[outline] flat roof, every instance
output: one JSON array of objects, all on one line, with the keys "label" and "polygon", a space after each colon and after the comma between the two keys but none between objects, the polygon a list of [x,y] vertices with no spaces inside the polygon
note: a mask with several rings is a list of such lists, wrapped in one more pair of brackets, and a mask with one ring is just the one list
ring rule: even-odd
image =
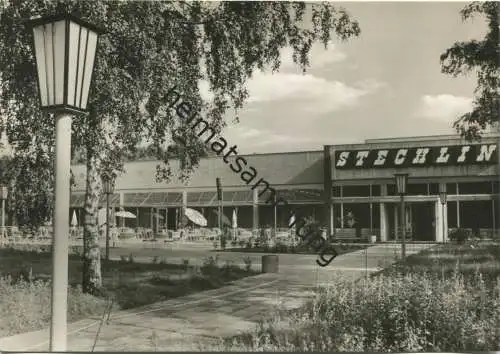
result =
[{"label": "flat roof", "polygon": [[[402,137],[380,138],[367,139],[363,142],[367,144],[372,143],[397,142],[421,141],[436,140],[441,140],[439,139],[448,140],[454,139],[461,140],[466,140],[458,134],[451,134],[449,135],[438,135],[416,136]],[[488,138],[500,137],[500,133],[484,133],[481,137]]]}]

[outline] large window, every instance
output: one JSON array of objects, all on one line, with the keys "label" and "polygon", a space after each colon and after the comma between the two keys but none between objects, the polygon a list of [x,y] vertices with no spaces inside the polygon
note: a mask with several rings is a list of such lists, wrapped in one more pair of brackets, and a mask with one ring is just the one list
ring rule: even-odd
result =
[{"label": "large window", "polygon": [[297,204],[320,203],[324,203],[324,195],[323,190],[317,189],[291,189],[289,190],[277,190],[277,198],[281,198],[285,200],[290,204],[297,203]]},{"label": "large window", "polygon": [[[351,227],[370,228],[370,222],[373,222],[370,212],[370,203],[353,203],[351,204],[344,204],[344,227],[347,228]],[[353,226],[349,225],[348,216],[350,212],[354,217],[354,221],[357,223]],[[336,222],[340,225],[340,220]]]},{"label": "large window", "polygon": [[490,181],[486,182],[472,182],[458,183],[458,186],[459,194],[491,194],[492,192],[492,185]]},{"label": "large window", "polygon": [[447,205],[447,217],[448,227],[451,228],[456,228],[458,227],[457,210],[457,202],[448,202]]},{"label": "large window", "polygon": [[455,183],[448,183],[447,182],[446,187],[447,194],[452,195],[456,195],[457,193],[457,184]]},{"label": "large window", "polygon": [[426,184],[408,184],[407,187],[407,194],[410,195],[428,195],[428,185]]},{"label": "large window", "polygon": [[370,185],[361,185],[357,186],[343,186],[343,197],[369,197],[370,195]]},{"label": "large window", "polygon": [[493,228],[493,206],[491,200],[487,201],[460,201],[460,221],[461,227],[474,229],[479,228]]},{"label": "large window", "polygon": [[381,185],[346,185],[344,186],[333,186],[333,197],[362,197],[377,196],[381,196]]},{"label": "large window", "polygon": [[[437,195],[439,192],[439,183],[408,183],[407,188],[406,195]],[[396,184],[389,184],[387,187],[387,195],[392,196],[397,195]]]}]

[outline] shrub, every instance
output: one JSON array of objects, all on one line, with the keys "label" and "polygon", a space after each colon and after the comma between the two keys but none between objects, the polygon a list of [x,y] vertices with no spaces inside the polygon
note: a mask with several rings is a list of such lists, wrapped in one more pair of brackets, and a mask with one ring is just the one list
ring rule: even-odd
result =
[{"label": "shrub", "polygon": [[470,237],[470,233],[468,230],[460,228],[454,230],[449,233],[449,239],[458,243],[461,244],[465,243]]},{"label": "shrub", "polygon": [[243,256],[243,260],[245,265],[245,269],[248,273],[249,272],[252,266],[252,261],[250,257],[249,256],[245,256],[244,258]]},{"label": "shrub", "polygon": [[[51,291],[50,282],[46,282],[39,280],[29,281],[21,280],[13,282],[13,279],[9,277],[0,278],[0,312],[2,315],[0,319],[0,337],[10,336],[19,333],[40,329],[48,326],[50,322],[51,310]],[[100,298],[85,294],[81,290],[80,286],[68,289],[68,320],[73,321],[96,315],[102,315],[106,305],[106,301]]]},{"label": "shrub", "polygon": [[288,253],[289,251],[289,246],[281,242],[277,242],[275,246],[272,249],[273,253]]},{"label": "shrub", "polygon": [[203,264],[200,268],[201,274],[205,276],[212,276],[219,273],[220,270],[218,264],[219,260],[219,256],[214,257],[212,256],[204,258],[203,263]]},{"label": "shrub", "polygon": [[316,298],[303,308],[288,316],[285,326],[276,318],[261,324],[255,331],[234,339],[225,349],[245,348],[249,351],[371,351],[390,352],[483,351],[499,350],[500,334],[496,329],[500,311],[500,280],[491,289],[485,287],[481,274],[477,274],[474,280],[467,281],[458,273],[448,279],[424,274],[414,275],[393,274],[369,279],[365,282],[337,281],[335,287],[323,288],[318,291]]}]

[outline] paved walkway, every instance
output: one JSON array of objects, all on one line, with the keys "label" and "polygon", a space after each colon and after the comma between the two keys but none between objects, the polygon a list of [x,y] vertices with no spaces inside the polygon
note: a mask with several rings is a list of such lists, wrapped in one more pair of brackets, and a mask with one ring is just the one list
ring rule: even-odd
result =
[{"label": "paved walkway", "polygon": [[[280,267],[280,274],[264,274],[240,280],[222,288],[203,292],[154,304],[128,311],[120,311],[111,314],[109,323],[102,326],[95,348],[96,351],[110,351],[201,350],[217,343],[219,338],[230,336],[255,328],[257,321],[264,316],[271,314],[273,309],[279,307],[298,308],[314,295],[314,288],[318,285],[331,284],[345,277],[355,280],[392,263],[395,255],[399,253],[400,245],[377,245],[364,250],[338,256],[328,267],[322,268],[315,264],[316,256],[304,256],[312,258],[307,264],[302,261],[296,266]],[[92,351],[99,326],[99,318],[95,317],[74,323],[69,326],[68,350],[77,351]],[[23,350],[44,351],[48,350],[49,330],[26,333],[0,340],[0,350],[18,351]],[[432,245],[412,245],[407,251],[408,256]],[[298,256],[294,255],[280,255],[280,259],[284,256]]]}]

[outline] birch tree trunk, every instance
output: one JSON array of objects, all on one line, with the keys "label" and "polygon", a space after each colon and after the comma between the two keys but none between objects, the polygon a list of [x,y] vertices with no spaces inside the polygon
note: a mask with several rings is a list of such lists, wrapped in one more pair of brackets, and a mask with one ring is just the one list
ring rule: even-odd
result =
[{"label": "birch tree trunk", "polygon": [[83,292],[94,295],[98,294],[102,286],[101,266],[99,236],[97,221],[97,216],[101,191],[101,181],[99,173],[99,159],[95,156],[94,152],[88,150],[87,161],[86,193],[85,198],[85,210],[84,233],[83,241],[84,245],[83,260],[83,273],[82,286]]}]

